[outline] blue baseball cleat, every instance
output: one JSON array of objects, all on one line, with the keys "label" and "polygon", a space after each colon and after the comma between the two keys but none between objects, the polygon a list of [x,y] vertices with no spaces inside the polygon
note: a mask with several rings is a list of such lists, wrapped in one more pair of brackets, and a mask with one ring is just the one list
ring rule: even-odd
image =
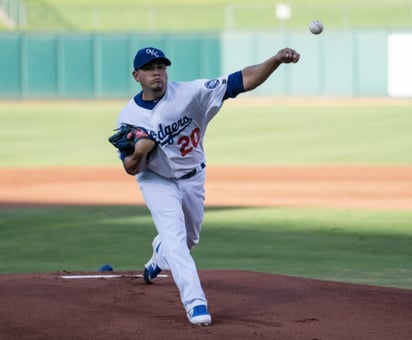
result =
[{"label": "blue baseball cleat", "polygon": [[192,324],[203,326],[207,326],[211,325],[212,321],[211,315],[209,313],[206,305],[200,305],[193,307],[187,314],[187,316],[189,320]]},{"label": "blue baseball cleat", "polygon": [[154,280],[162,270],[158,265],[156,259],[158,252],[159,248],[161,244],[159,236],[157,236],[153,241],[152,245],[153,247],[153,254],[149,261],[145,264],[145,266],[143,276],[144,282],[147,284],[152,284]]}]

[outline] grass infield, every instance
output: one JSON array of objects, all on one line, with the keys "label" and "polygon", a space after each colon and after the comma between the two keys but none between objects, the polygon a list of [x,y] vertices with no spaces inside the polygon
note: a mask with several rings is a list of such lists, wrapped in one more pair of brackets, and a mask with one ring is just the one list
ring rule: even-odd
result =
[{"label": "grass infield", "polygon": [[[411,247],[412,237],[412,211],[397,212],[349,210],[337,209],[257,208],[216,208],[210,207],[206,209],[205,222],[200,244],[192,251],[199,269],[232,269],[249,270],[348,282],[407,288],[412,289]],[[114,207],[48,207],[1,209],[0,232],[0,273],[54,272],[59,271],[95,271],[104,264],[110,264],[116,270],[141,270],[151,251],[151,241],[154,235],[154,228],[149,214],[145,207],[133,206]]]},{"label": "grass infield", "polygon": [[[315,164],[412,164],[412,140],[409,135],[412,130],[411,100],[347,100],[343,99],[327,100],[259,98],[244,96],[235,100],[229,100],[210,124],[204,144],[209,163],[223,165],[259,164],[286,165]],[[0,117],[2,124],[0,159],[0,167],[61,166],[118,166],[118,160],[113,148],[106,140],[112,133],[118,113],[127,100],[118,101],[0,101]]]}]

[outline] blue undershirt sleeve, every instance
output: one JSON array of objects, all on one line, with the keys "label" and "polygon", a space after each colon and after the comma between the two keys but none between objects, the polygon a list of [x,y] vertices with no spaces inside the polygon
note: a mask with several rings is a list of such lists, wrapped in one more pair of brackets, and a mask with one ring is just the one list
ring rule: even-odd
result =
[{"label": "blue undershirt sleeve", "polygon": [[242,71],[238,71],[233,73],[228,76],[227,84],[227,88],[223,99],[231,98],[235,98],[240,93],[244,92],[243,82]]}]

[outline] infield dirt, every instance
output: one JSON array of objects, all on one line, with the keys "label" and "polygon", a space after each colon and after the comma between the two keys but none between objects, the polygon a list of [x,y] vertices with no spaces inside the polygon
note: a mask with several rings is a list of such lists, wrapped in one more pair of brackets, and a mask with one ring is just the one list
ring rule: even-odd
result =
[{"label": "infield dirt", "polygon": [[[237,167],[233,166],[207,166],[206,191],[206,205],[215,206],[232,206],[327,207],[373,209],[412,210],[412,166],[316,166],[308,167],[274,166],[270,167],[248,166]],[[0,168],[0,205],[25,204],[63,204],[143,204],[143,200],[137,188],[134,177],[127,175],[121,168]]]}]

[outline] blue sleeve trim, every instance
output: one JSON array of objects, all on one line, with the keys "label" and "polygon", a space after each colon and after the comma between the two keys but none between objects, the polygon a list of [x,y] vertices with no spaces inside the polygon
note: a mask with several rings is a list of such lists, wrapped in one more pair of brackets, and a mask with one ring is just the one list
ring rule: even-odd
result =
[{"label": "blue sleeve trim", "polygon": [[233,73],[228,76],[226,92],[224,96],[224,100],[228,98],[234,98],[239,94],[243,92],[244,92],[243,81],[242,72],[240,71],[236,71],[238,72]]},{"label": "blue sleeve trim", "polygon": [[119,155],[119,157],[123,162],[126,157],[126,155],[120,152]]}]

